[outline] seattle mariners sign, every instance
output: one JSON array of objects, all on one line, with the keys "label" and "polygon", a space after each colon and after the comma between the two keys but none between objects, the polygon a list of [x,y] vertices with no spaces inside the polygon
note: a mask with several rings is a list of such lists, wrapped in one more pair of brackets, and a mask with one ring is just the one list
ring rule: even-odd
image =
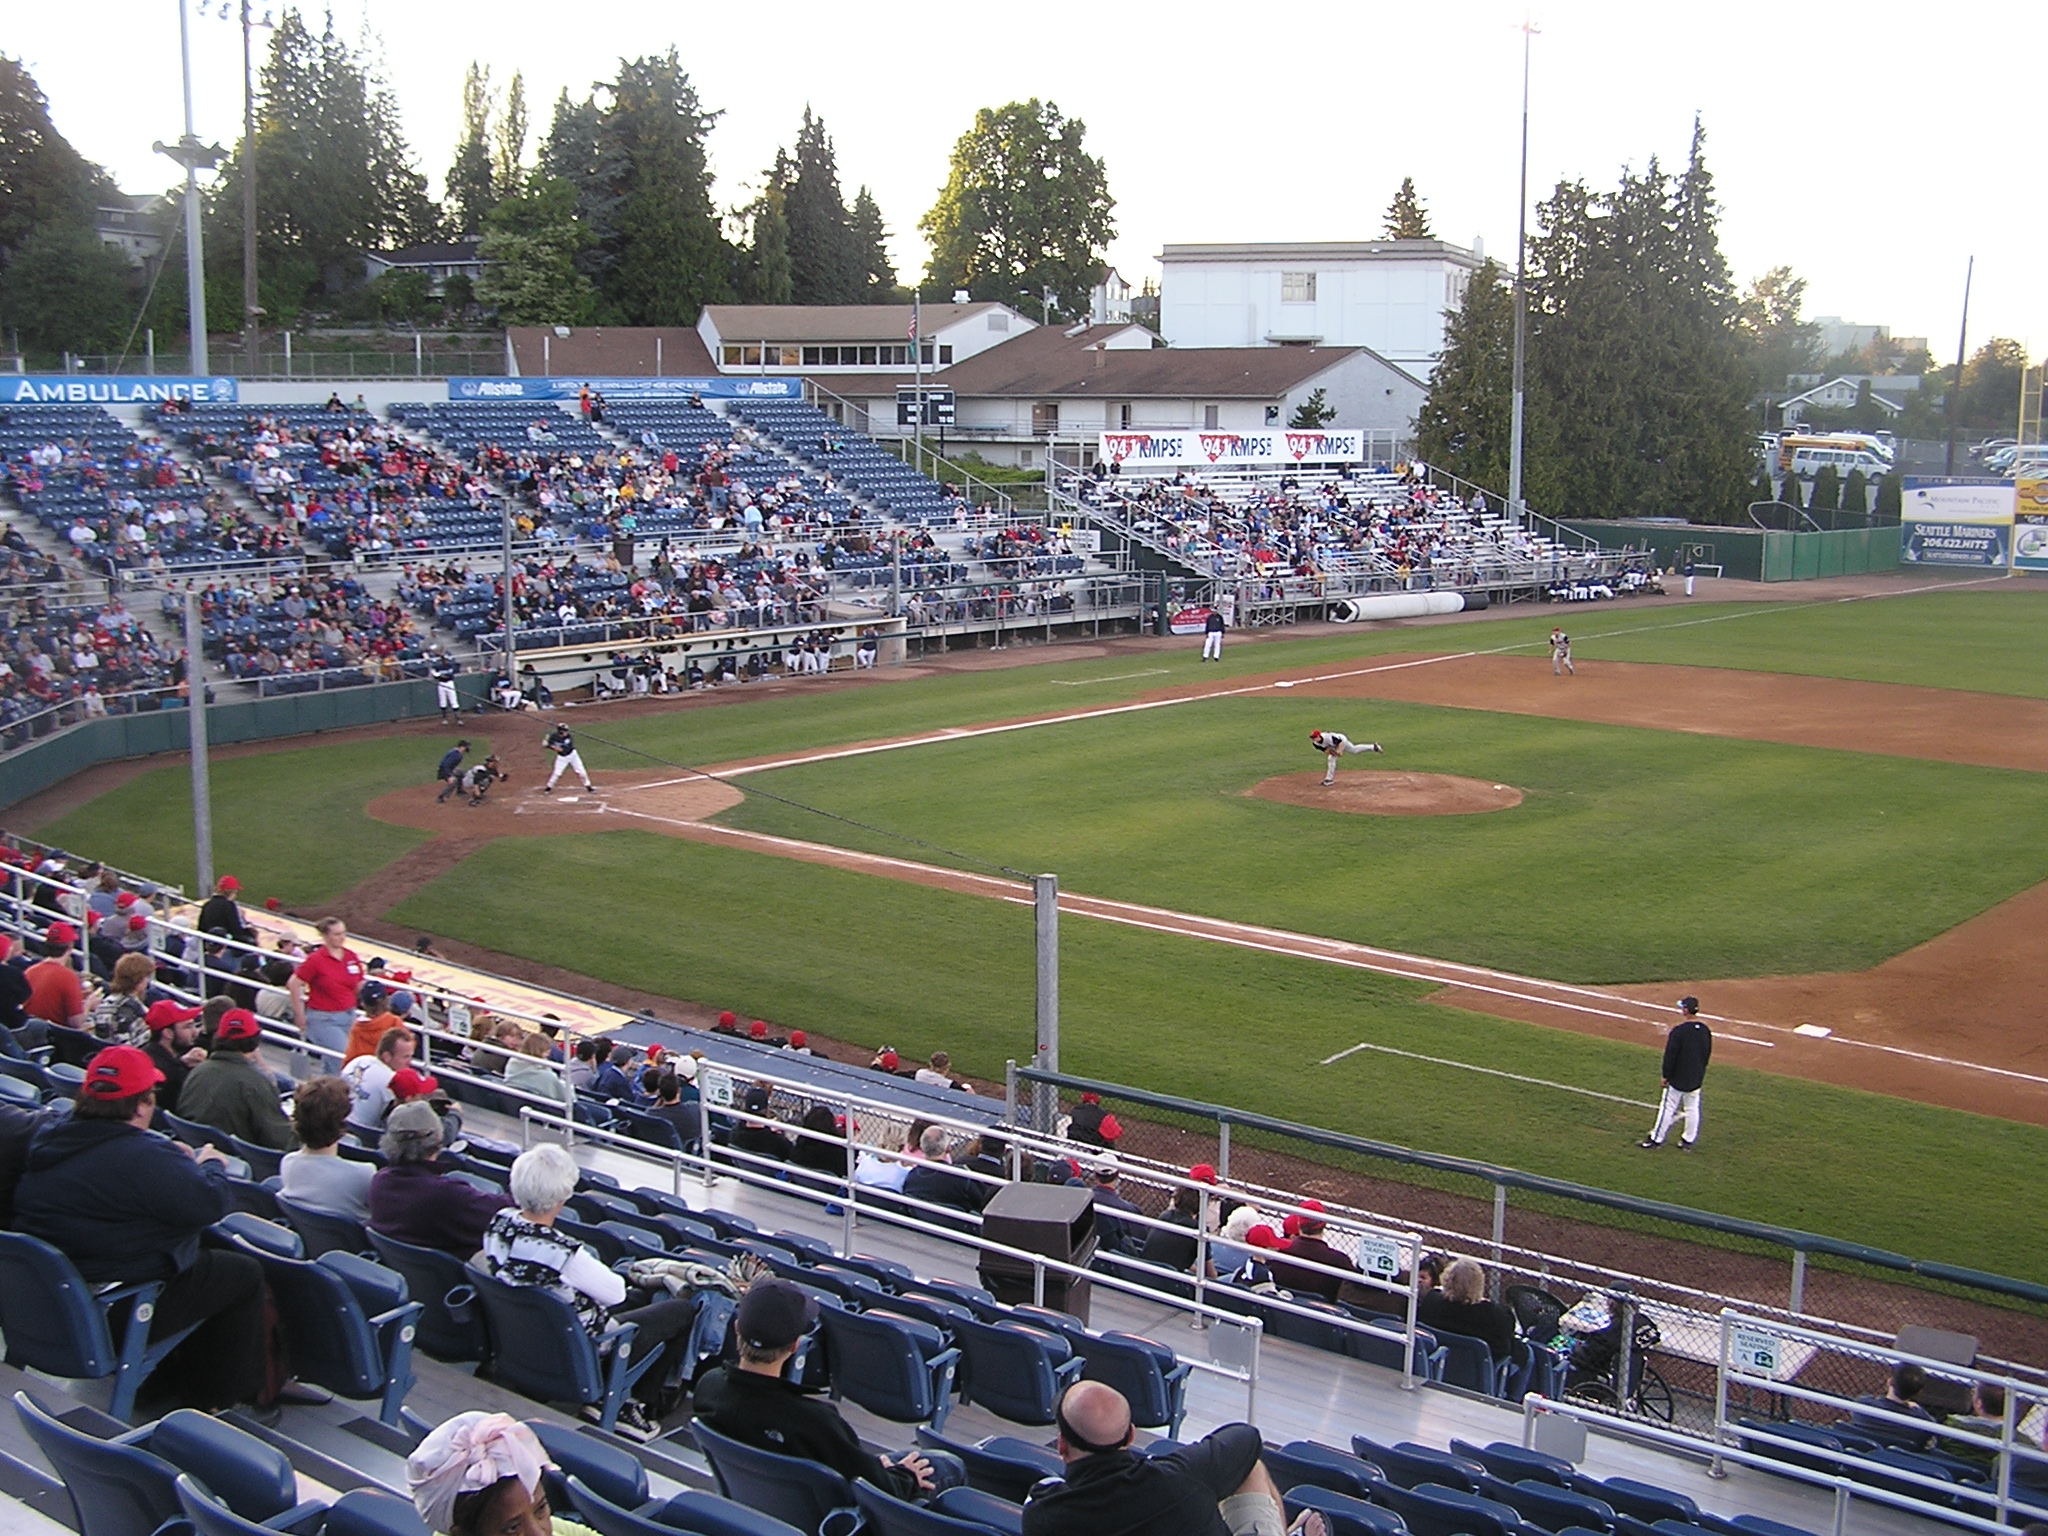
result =
[{"label": "seattle mariners sign", "polygon": [[1101,434],[1099,452],[1101,462],[1126,468],[1235,467],[1296,464],[1307,461],[1357,463],[1364,459],[1363,433],[1356,431],[1266,429],[1248,432],[1208,430],[1145,432],[1112,432]]},{"label": "seattle mariners sign", "polygon": [[238,381],[230,377],[21,375],[12,377],[0,376],[0,400],[7,404],[117,404],[189,401],[204,403],[235,403],[238,399]]}]

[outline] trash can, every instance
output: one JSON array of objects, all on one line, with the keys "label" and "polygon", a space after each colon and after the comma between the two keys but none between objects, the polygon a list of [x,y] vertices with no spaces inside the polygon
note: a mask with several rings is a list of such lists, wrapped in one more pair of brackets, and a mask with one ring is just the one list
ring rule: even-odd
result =
[{"label": "trash can", "polygon": [[[982,1211],[982,1234],[987,1240],[1078,1266],[1088,1266],[1095,1254],[1098,1242],[1091,1193],[1085,1188],[1019,1182],[1004,1185]],[[978,1270],[983,1286],[1004,1304],[1031,1303],[1034,1298],[1034,1268],[1028,1261],[1001,1254],[983,1253]],[[1088,1279],[1050,1270],[1045,1273],[1044,1305],[1088,1321],[1091,1285]]]}]

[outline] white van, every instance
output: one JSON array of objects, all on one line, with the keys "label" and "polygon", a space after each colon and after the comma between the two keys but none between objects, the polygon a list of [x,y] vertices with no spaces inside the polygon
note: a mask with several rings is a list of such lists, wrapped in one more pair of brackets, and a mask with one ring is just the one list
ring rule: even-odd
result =
[{"label": "white van", "polygon": [[1833,466],[1839,478],[1846,479],[1852,471],[1861,469],[1868,480],[1880,477],[1892,469],[1892,463],[1866,446],[1837,443],[1825,446],[1801,444],[1793,449],[1789,471],[1803,479],[1811,479],[1825,466]]}]

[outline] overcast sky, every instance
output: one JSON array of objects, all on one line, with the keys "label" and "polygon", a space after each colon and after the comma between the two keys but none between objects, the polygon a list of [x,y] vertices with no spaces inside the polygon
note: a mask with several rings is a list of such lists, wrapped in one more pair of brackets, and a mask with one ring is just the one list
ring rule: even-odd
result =
[{"label": "overcast sky", "polygon": [[[614,71],[618,56],[678,49],[707,106],[724,113],[710,141],[721,204],[742,202],[809,102],[833,132],[846,193],[870,183],[889,223],[899,269],[922,269],[917,223],[944,179],[949,148],[978,108],[1038,94],[1084,120],[1118,203],[1112,259],[1134,283],[1152,274],[1164,242],[1372,238],[1401,176],[1413,175],[1439,234],[1512,262],[1515,232],[1522,0],[1456,0],[1424,5],[1071,4],[724,4],[334,0],[340,29],[377,36],[416,159],[436,190],[453,151],[464,65],[480,57],[500,83],[521,69],[540,133],[562,87],[579,95]],[[1702,114],[1723,211],[1723,243],[1739,281],[1786,263],[1809,281],[1807,313],[1884,324],[1954,355],[1966,257],[1976,255],[1971,341],[2005,333],[2048,352],[2048,202],[2028,166],[2044,125],[2037,73],[2048,54],[2048,6],[2032,0],[1821,6],[1536,0],[1530,167],[1532,204],[1563,176],[1608,184],[1625,164],[1682,162],[1694,112]],[[93,0],[42,7],[8,0],[0,49],[23,57],[46,90],[59,129],[131,190],[155,189],[176,175],[149,146],[180,131],[177,0]],[[240,126],[239,28],[194,3],[193,56],[200,135],[231,143]]]}]

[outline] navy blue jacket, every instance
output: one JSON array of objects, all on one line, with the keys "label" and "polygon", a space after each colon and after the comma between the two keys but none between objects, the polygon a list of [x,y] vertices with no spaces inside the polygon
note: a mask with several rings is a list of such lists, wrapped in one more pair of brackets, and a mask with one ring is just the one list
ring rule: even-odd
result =
[{"label": "navy blue jacket", "polygon": [[26,1170],[15,1192],[15,1229],[45,1240],[70,1257],[88,1283],[168,1280],[195,1262],[202,1232],[234,1208],[221,1164],[198,1165],[166,1137],[116,1121],[72,1119],[37,1132],[29,1147]]}]

